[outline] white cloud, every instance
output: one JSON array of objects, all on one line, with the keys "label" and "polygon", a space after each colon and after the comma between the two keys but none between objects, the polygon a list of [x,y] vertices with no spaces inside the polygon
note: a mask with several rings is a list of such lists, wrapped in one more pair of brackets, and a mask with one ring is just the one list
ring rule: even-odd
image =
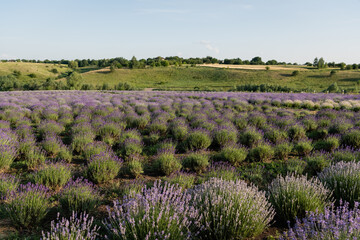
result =
[{"label": "white cloud", "polygon": [[200,44],[205,46],[206,49],[207,47],[207,49],[216,53],[219,53],[220,52],[218,48],[211,43],[210,41],[202,40],[201,39]]}]

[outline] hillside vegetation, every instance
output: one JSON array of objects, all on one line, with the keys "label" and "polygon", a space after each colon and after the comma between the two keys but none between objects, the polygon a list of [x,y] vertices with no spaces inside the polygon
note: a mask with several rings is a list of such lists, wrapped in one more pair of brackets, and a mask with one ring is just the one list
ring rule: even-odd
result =
[{"label": "hillside vegetation", "polygon": [[271,70],[271,65],[269,70],[236,69],[228,68],[190,67],[174,67],[146,69],[117,69],[113,72],[107,71],[93,71],[83,74],[83,82],[87,84],[98,85],[106,83],[111,86],[120,82],[127,83],[138,88],[151,88],[167,90],[231,90],[237,85],[241,85],[254,84],[258,85],[263,84],[286,86],[295,90],[322,91],[326,90],[330,85],[336,82],[339,87],[348,90],[356,90],[360,79],[360,71],[356,70],[346,71],[338,71],[332,75],[330,73],[332,69],[319,70],[315,69],[305,69],[299,66],[299,74],[293,77],[293,65],[291,70]]},{"label": "hillside vegetation", "polygon": [[[126,68],[112,69],[109,67],[102,68],[95,66],[80,67],[74,70],[63,64],[53,64],[22,62],[7,62],[5,63],[0,63],[0,77],[5,76],[9,77],[6,84],[8,87],[9,82],[20,82],[1,90],[68,89],[67,84],[67,78],[71,72],[75,71],[79,73],[77,87],[85,89],[101,89],[106,90],[115,89],[115,85],[128,84],[133,89],[178,90],[193,90],[226,91],[233,90],[237,87],[243,90],[245,85],[259,86],[264,84],[272,86],[277,86],[286,87],[292,91],[301,91],[314,92],[326,91],[332,84],[336,83],[338,87],[338,91],[357,92],[360,82],[360,70],[342,70],[335,68],[316,69],[312,67],[301,66],[269,65],[256,68],[252,65],[241,65],[241,67],[234,65],[211,65],[193,66],[187,65],[179,66],[157,67],[149,67],[142,69],[132,69]],[[21,88],[22,85],[30,84],[32,87]]]}]

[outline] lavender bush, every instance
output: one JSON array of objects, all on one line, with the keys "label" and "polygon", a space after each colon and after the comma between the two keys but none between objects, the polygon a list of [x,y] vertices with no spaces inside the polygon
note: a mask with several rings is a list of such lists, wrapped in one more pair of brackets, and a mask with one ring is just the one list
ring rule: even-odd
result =
[{"label": "lavender bush", "polygon": [[0,147],[0,169],[5,169],[9,168],[17,156],[18,154],[16,147],[11,145],[5,145],[1,144]]},{"label": "lavender bush", "polygon": [[120,170],[122,165],[122,160],[116,157],[114,154],[110,153],[103,153],[92,156],[90,159],[87,168],[87,173],[88,177],[96,183],[101,183],[106,182],[113,179],[118,176]]},{"label": "lavender bush", "polygon": [[44,219],[49,209],[50,205],[49,199],[50,195],[48,190],[45,186],[29,183],[25,185],[20,185],[18,189],[11,192],[6,196],[5,201],[5,210],[8,216],[11,220],[14,225],[19,228],[25,228],[29,229],[38,226],[40,222]]},{"label": "lavender bush", "polygon": [[195,172],[200,173],[202,172],[208,167],[209,163],[209,158],[206,154],[193,152],[184,157],[182,161],[182,164],[184,168]]},{"label": "lavender bush", "polygon": [[280,240],[291,239],[304,239],[308,240],[327,239],[336,239],[341,240],[354,239],[358,239],[360,232],[360,213],[359,204],[356,202],[353,209],[349,208],[349,204],[345,202],[345,204],[341,203],[339,207],[335,208],[334,206],[326,207],[323,213],[314,211],[308,212],[306,217],[301,220],[297,219],[294,227],[291,228],[280,237]]},{"label": "lavender bush", "polygon": [[90,217],[87,213],[76,214],[74,211],[69,219],[65,218],[60,218],[60,213],[58,213],[56,221],[51,221],[51,227],[50,231],[46,233],[42,230],[42,236],[41,240],[63,240],[67,239],[74,240],[96,240],[100,235],[99,233],[100,227],[94,224],[94,217]]},{"label": "lavender bush", "polygon": [[192,187],[195,183],[196,176],[193,174],[181,171],[172,174],[169,176],[163,178],[164,181],[169,183],[177,185],[183,188],[184,189],[188,189]]},{"label": "lavender bush", "polygon": [[20,183],[20,180],[16,177],[12,175],[8,174],[1,173],[0,176],[0,199],[2,199],[9,193],[16,190],[18,187]]},{"label": "lavender bush", "polygon": [[316,178],[311,178],[309,181],[306,176],[297,176],[294,174],[283,177],[279,176],[269,185],[268,190],[269,198],[276,211],[277,218],[279,222],[285,223],[288,221],[294,221],[296,217],[301,218],[305,216],[306,211],[313,211],[317,210],[322,212],[329,203],[331,196],[331,191],[325,188],[323,184]]},{"label": "lavender bush", "polygon": [[235,237],[238,239],[243,239],[256,236],[261,233],[264,229],[268,227],[274,216],[274,211],[267,199],[264,192],[260,192],[256,187],[247,185],[244,181],[229,181],[213,178],[208,181],[195,187],[192,193],[195,206],[199,209],[200,219],[202,226],[200,233],[200,239],[231,239]]},{"label": "lavender bush", "polygon": [[360,202],[360,163],[354,162],[343,162],[341,161],[325,169],[319,174],[319,178],[324,185],[328,188],[333,191],[333,195],[338,204],[342,200],[349,202],[352,207],[355,202]]},{"label": "lavender bush", "polygon": [[175,156],[173,152],[165,151],[158,153],[158,155],[156,156],[154,161],[153,164],[154,171],[158,172],[161,175],[170,175],[170,174],[180,170],[182,166],[180,162]]},{"label": "lavender bush", "polygon": [[213,164],[212,164],[202,176],[199,180],[201,181],[199,182],[204,182],[211,179],[212,178],[220,178],[224,180],[231,181],[235,181],[239,179],[240,179],[240,175],[236,168],[227,163],[223,162],[218,162]]},{"label": "lavender bush", "polygon": [[211,145],[211,141],[212,142],[208,132],[206,130],[202,129],[196,129],[189,133],[189,134],[186,140],[186,148],[191,151],[204,150],[205,150]]},{"label": "lavender bush", "polygon": [[222,148],[215,156],[215,158],[218,162],[219,161],[227,162],[234,166],[239,166],[246,158],[248,154],[248,150],[242,147],[239,147],[232,145]]},{"label": "lavender bush", "polygon": [[70,180],[64,187],[61,192],[59,196],[59,201],[61,208],[65,213],[69,214],[73,212],[73,211],[78,212],[90,212],[94,211],[94,209],[98,204],[101,198],[100,194],[93,184],[85,179],[79,178],[75,180]]},{"label": "lavender bush", "polygon": [[141,193],[134,196],[127,197],[125,196],[123,202],[114,201],[112,208],[108,207],[108,216],[104,222],[104,226],[108,232],[108,237],[112,239],[192,239],[196,236],[196,232],[192,229],[198,225],[198,214],[196,209],[191,206],[191,195],[183,191],[179,187],[166,183],[161,185],[161,181],[157,181],[152,188],[148,188],[144,187],[141,191]]},{"label": "lavender bush", "polygon": [[69,165],[65,163],[61,162],[54,163],[50,162],[48,162],[48,163],[44,165],[38,170],[34,173],[34,181],[39,184],[41,184],[49,188],[54,189],[59,189],[69,181],[71,177],[71,170]]}]

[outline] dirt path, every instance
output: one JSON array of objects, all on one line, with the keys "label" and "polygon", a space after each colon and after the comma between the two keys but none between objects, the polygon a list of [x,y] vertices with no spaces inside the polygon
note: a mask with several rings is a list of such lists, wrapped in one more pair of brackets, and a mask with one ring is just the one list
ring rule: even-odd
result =
[{"label": "dirt path", "polygon": [[199,66],[220,68],[243,69],[252,70],[266,70],[266,68],[267,66],[271,69],[269,70],[295,70],[304,71],[308,70],[302,67],[304,66],[294,67],[290,66],[272,65],[239,65],[223,64],[201,64],[197,66]]}]

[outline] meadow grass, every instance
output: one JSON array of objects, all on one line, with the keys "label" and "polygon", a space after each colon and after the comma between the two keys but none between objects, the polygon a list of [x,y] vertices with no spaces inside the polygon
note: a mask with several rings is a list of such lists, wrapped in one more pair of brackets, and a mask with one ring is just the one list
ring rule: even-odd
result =
[{"label": "meadow grass", "polygon": [[[34,74],[36,75],[35,79],[39,79],[54,78],[58,76],[59,74],[64,73],[71,70],[66,65],[52,64],[39,63],[19,62],[1,62],[0,65],[0,76],[8,75],[13,73],[15,71],[13,70],[20,71],[21,75],[18,78],[21,80],[28,80],[32,78],[28,75],[30,74]],[[58,73],[54,73],[50,71],[53,69],[57,69]]]},{"label": "meadow grass", "polygon": [[161,68],[141,69],[118,69],[113,72],[107,71],[92,71],[82,74],[83,78],[83,83],[91,84],[95,86],[106,83],[110,86],[120,83],[127,83],[137,88],[150,88],[168,90],[215,90],[219,91],[223,90],[227,91],[233,88],[237,85],[254,84],[265,84],[286,86],[297,90],[310,89],[318,92],[324,90],[333,83],[337,82],[338,86],[345,89],[354,88],[360,79],[360,71],[338,71],[336,75],[330,77],[330,73],[331,69],[321,70],[314,69],[302,70],[298,76],[291,76],[293,70],[272,70],[268,71],[264,70],[236,69],[201,67],[159,67]]},{"label": "meadow grass", "polygon": [[[299,91],[303,90],[319,92],[325,90],[332,84],[336,82],[341,89],[348,90],[360,89],[360,70],[342,70],[331,68],[320,70],[309,67],[299,66],[270,66],[270,70],[260,70],[252,69],[252,65],[247,68],[245,65],[241,65],[244,69],[228,68],[225,64],[223,68],[219,67],[211,67],[201,66],[191,67],[187,65],[179,67],[172,66],[141,69],[117,69],[111,72],[109,68],[99,68],[92,66],[76,69],[83,77],[82,84],[90,84],[94,86],[102,86],[105,82],[108,86],[113,87],[120,83],[127,83],[136,89],[144,89],[148,88],[162,90],[198,90],[227,91],[232,89],[237,85],[244,85],[248,84],[257,85],[264,84],[285,86]],[[13,74],[14,70],[22,72],[18,79],[24,81],[33,79],[28,74],[36,74],[35,80],[44,80],[48,78],[58,78],[65,75],[65,72],[73,71],[65,65],[37,63],[11,62],[0,63],[0,76]],[[294,69],[299,69],[299,74],[296,76],[292,76]],[[330,76],[331,70],[337,70],[336,74]],[[66,78],[62,78],[57,81],[63,81],[66,83]],[[57,69],[58,73],[51,72],[52,69]]]}]

